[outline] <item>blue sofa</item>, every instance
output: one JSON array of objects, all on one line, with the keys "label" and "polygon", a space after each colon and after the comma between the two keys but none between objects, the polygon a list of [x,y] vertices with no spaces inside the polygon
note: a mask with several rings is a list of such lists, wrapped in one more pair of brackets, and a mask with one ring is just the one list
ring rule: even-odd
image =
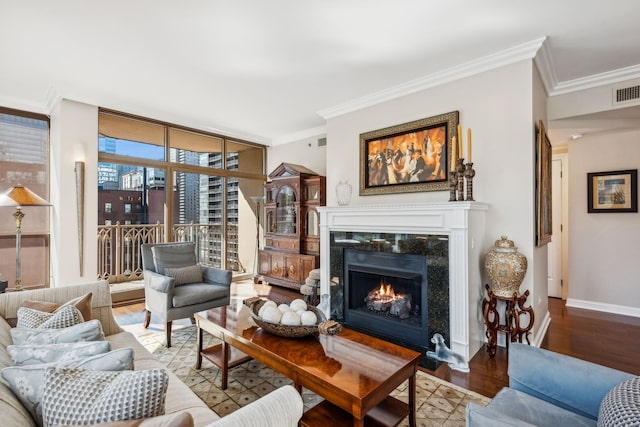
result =
[{"label": "blue sofa", "polygon": [[601,401],[613,387],[626,380],[634,378],[633,375],[575,358],[519,343],[511,343],[509,350],[509,387],[502,389],[486,407],[469,403],[466,414],[467,426],[559,426],[563,427],[578,426],[596,426]]}]

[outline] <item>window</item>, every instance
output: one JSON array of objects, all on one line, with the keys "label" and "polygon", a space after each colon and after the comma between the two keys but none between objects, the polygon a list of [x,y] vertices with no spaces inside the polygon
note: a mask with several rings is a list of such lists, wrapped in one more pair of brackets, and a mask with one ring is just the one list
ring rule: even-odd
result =
[{"label": "window", "polygon": [[[49,200],[49,118],[42,115],[0,107],[0,193],[17,185],[23,185],[44,199]],[[50,231],[49,220],[50,208],[37,206],[21,208],[23,213],[21,245],[21,281],[24,288],[49,285],[49,239]],[[15,221],[12,215],[15,210],[10,208],[1,208],[0,213],[0,272],[5,280],[9,280],[9,286],[14,287],[16,268],[16,234]]]},{"label": "window", "polygon": [[100,136],[98,146],[99,152],[124,156],[153,160],[164,160],[164,127],[156,124],[140,120],[107,114],[100,114],[99,123]]},{"label": "window", "polygon": [[[114,259],[120,245],[125,244],[117,241],[119,235],[129,238],[135,248],[140,243],[166,241],[195,241],[200,263],[231,269],[236,273],[252,273],[257,263],[259,236],[258,214],[253,199],[263,196],[265,153],[264,146],[170,124],[101,109],[99,114],[98,199],[102,202],[110,199],[113,204],[112,222],[120,222],[121,230],[103,239],[105,259],[100,265],[113,270],[115,263],[108,263],[108,253]],[[133,253],[131,259],[122,261],[128,268],[121,272],[111,271],[99,271],[98,275],[111,281],[136,280],[141,269]],[[99,228],[99,235],[111,231]],[[119,253],[127,253],[123,245]]]},{"label": "window", "polygon": [[104,211],[106,213],[111,213],[112,211],[112,207],[111,203],[107,202],[104,206],[105,206]]},{"label": "window", "polygon": [[178,129],[170,128],[169,131],[170,156],[170,161],[176,163],[204,166],[214,168],[222,168],[222,149],[223,139],[221,138]]}]

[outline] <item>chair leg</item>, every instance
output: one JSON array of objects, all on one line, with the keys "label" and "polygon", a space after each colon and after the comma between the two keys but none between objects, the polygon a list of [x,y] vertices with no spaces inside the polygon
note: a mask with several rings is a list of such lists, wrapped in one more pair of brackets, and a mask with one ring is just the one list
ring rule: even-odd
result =
[{"label": "chair leg", "polygon": [[171,337],[172,321],[166,321],[165,324],[166,340],[167,348],[170,348],[171,346]]},{"label": "chair leg", "polygon": [[151,318],[151,313],[149,310],[145,310],[145,319],[143,325],[143,326],[145,329],[149,326]]}]

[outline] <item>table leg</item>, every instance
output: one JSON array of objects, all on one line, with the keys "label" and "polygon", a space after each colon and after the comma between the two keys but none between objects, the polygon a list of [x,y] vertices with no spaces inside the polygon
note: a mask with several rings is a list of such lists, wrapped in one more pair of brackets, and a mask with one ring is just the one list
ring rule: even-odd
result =
[{"label": "table leg", "polygon": [[228,385],[228,374],[229,354],[230,350],[229,345],[225,342],[223,336],[222,341],[222,347],[221,349],[223,358],[222,361],[222,368],[221,366],[222,374],[222,390],[226,390]]},{"label": "table leg", "polygon": [[202,360],[203,340],[203,330],[198,324],[197,329],[197,351],[195,369],[200,369],[202,364]]},{"label": "table leg", "polygon": [[409,427],[416,427],[416,372],[414,368],[413,375],[409,377]]}]

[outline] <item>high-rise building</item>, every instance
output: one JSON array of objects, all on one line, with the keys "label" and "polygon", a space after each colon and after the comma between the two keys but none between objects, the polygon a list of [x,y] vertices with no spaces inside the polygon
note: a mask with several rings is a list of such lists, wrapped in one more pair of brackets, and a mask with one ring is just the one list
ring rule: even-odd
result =
[{"label": "high-rise building", "polygon": [[[238,179],[204,175],[187,172],[175,172],[171,178],[174,197],[174,223],[186,226],[193,223],[210,226],[206,235],[194,230],[191,238],[203,240],[199,242],[201,262],[223,268],[239,270],[237,233],[238,213]],[[117,220],[122,224],[139,224],[150,219],[146,215],[151,205],[145,198],[145,181],[147,190],[160,190],[165,188],[167,178],[164,170],[125,165],[101,163],[99,167],[99,186],[100,190],[121,190],[117,193],[99,192],[99,209],[108,205],[114,212],[106,212],[105,221],[114,224]],[[204,166],[219,170],[222,166],[222,154],[197,153],[185,150],[171,149],[170,156],[171,162]],[[118,212],[125,212],[127,208],[126,204],[120,209],[115,209],[127,192],[136,193],[140,196],[131,206],[132,212],[118,216]],[[237,170],[237,153],[227,154],[227,169]],[[109,138],[100,137],[105,149],[116,146],[109,145]],[[225,220],[227,225],[227,240],[223,240],[222,224]],[[226,251],[227,264],[223,263],[223,255]],[[118,194],[119,199],[113,199],[113,194]],[[133,217],[134,212],[140,214]]]}]

